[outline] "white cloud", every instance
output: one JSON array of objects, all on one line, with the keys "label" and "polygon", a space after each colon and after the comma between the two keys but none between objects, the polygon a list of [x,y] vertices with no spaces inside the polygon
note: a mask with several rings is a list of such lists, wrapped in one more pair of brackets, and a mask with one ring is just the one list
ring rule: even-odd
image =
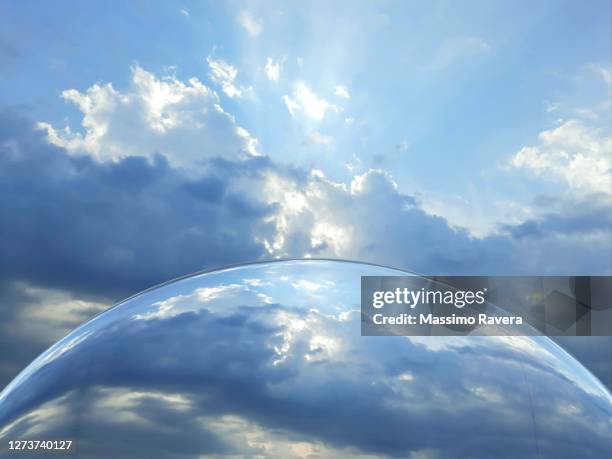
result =
[{"label": "white cloud", "polygon": [[322,120],[327,112],[330,111],[338,112],[338,108],[334,105],[319,97],[303,82],[297,82],[294,86],[292,96],[284,95],[283,99],[291,115],[295,117],[299,111],[308,117],[317,120]]},{"label": "white cloud", "polygon": [[541,132],[538,137],[540,142],[534,146],[524,146],[511,158],[510,163],[512,167],[525,169],[538,176],[556,180],[562,180],[574,191],[584,193],[597,193],[612,194],[612,139],[610,134],[599,129],[588,127],[578,120],[567,120],[559,127]]},{"label": "white cloud", "polygon": [[335,90],[334,94],[339,97],[346,98],[344,99],[349,99],[350,95],[346,86],[338,85],[336,87],[335,85]]},{"label": "white cloud", "polygon": [[591,70],[601,77],[605,83],[609,86],[612,85],[612,68],[603,66],[601,65],[594,64],[590,65]]},{"label": "white cloud", "polygon": [[[458,266],[472,261],[471,254],[484,257],[488,247],[475,245],[464,230],[450,228],[446,220],[429,214],[409,196],[400,193],[388,174],[378,170],[368,170],[347,183],[331,181],[321,171],[314,171],[307,177],[298,178],[276,165],[259,171],[251,177],[231,180],[236,193],[246,195],[274,210],[264,217],[265,229],[253,231],[256,241],[263,244],[271,256],[303,256],[310,255],[354,258],[417,268],[438,267],[446,259]],[[83,133],[74,133],[68,128],[60,130],[44,124],[51,141],[74,152],[89,152],[101,161],[131,155],[149,156],[156,152],[166,155],[172,163],[190,167],[209,156],[222,156],[229,160],[257,154],[257,141],[221,108],[217,94],[196,79],[183,82],[174,77],[158,78],[137,66],[133,71],[131,88],[121,91],[108,85],[94,85],[83,93],[75,90],[64,91],[64,98],[76,104],[83,114]],[[567,180],[577,190],[587,186],[587,191],[602,190],[609,181],[609,164],[610,138],[573,120],[553,130],[540,133],[540,144],[520,150],[512,160],[513,166]],[[285,98],[289,111],[317,120],[323,119],[328,111],[339,109],[318,97],[305,83],[297,83],[291,96]],[[311,131],[310,140],[322,144],[332,141],[316,131]],[[365,169],[356,160],[346,165],[354,174]],[[501,253],[500,259],[510,259],[514,251]],[[490,244],[511,244],[510,238]]]},{"label": "white cloud", "polygon": [[266,75],[269,80],[274,82],[278,82],[280,74],[281,63],[278,61],[275,63],[272,58],[267,58],[267,62],[265,68]]},{"label": "white cloud", "polygon": [[301,109],[300,105],[289,97],[290,96],[284,95],[283,97],[283,101],[284,101],[289,111],[292,116],[295,116],[297,111]]},{"label": "white cloud", "polygon": [[182,16],[189,17],[190,15],[189,11],[185,8],[181,8],[180,11],[180,13]]},{"label": "white cloud", "polygon": [[353,153],[351,161],[349,161],[345,163],[345,167],[349,173],[354,173],[358,170],[357,169],[361,167],[362,163],[361,159],[355,154]]},{"label": "white cloud", "polygon": [[[349,184],[328,179],[321,171],[313,170],[306,180],[295,180],[277,171],[269,171],[258,186],[261,198],[278,210],[266,220],[275,226],[274,233],[260,238],[271,257],[310,256],[348,258],[406,267],[422,272],[434,272],[445,266],[454,272],[491,273],[529,273],[536,267],[543,275],[562,272],[566,269],[598,269],[609,269],[609,257],[601,256],[602,251],[609,250],[611,242],[609,231],[605,231],[606,217],[595,217],[596,208],[584,206],[586,214],[567,212],[555,215],[550,219],[529,220],[524,228],[522,225],[506,227],[503,233],[492,237],[474,238],[463,228],[451,228],[445,218],[428,214],[415,199],[400,192],[389,174],[383,171],[370,169],[354,177]],[[579,224],[581,230],[572,232],[577,223],[587,221],[594,226]]]},{"label": "white cloud", "polygon": [[260,35],[263,30],[263,24],[260,20],[256,20],[248,11],[244,10],[239,13],[237,20],[240,25],[244,28],[251,37],[256,37]]},{"label": "white cloud", "polygon": [[235,81],[238,73],[237,69],[225,61],[220,59],[216,60],[209,56],[206,60],[210,69],[209,76],[214,83],[220,86],[226,95],[231,98],[243,96],[242,95],[243,90],[235,85]]},{"label": "white cloud", "polygon": [[46,131],[50,142],[76,154],[88,153],[100,161],[113,160],[132,155],[150,157],[159,152],[165,155],[173,164],[192,167],[208,157],[221,155],[232,159],[255,153],[256,140],[235,122],[234,118],[221,108],[218,94],[194,77],[184,83],[173,76],[159,78],[136,65],[132,70],[131,86],[125,91],[116,90],[111,84],[95,84],[82,93],[72,88],[63,92],[61,97],[77,106],[83,116],[81,123],[83,132],[75,132],[69,125],[59,130],[47,123],[39,123],[39,127]]},{"label": "white cloud", "polygon": [[244,128],[237,126],[235,130],[235,134],[241,139],[243,140],[244,144],[244,151],[253,156],[261,156],[257,149],[258,139],[252,137],[250,133]]},{"label": "white cloud", "polygon": [[[285,176],[273,173],[267,174],[262,195],[270,203],[274,203],[279,210],[273,218],[276,228],[275,238],[265,242],[271,255],[284,256],[291,254],[336,256],[363,259],[364,251],[381,234],[371,228],[369,224],[379,220],[380,214],[400,204],[397,208],[402,209],[396,186],[387,173],[377,170],[370,170],[363,174],[355,177],[350,185],[329,180],[321,171],[313,170],[305,183],[298,183]],[[367,215],[371,212],[377,215],[372,221]]]},{"label": "white cloud", "polygon": [[307,135],[304,141],[304,145],[311,145],[315,144],[320,145],[331,145],[333,142],[333,137],[326,135],[320,133],[315,131],[310,131]]}]

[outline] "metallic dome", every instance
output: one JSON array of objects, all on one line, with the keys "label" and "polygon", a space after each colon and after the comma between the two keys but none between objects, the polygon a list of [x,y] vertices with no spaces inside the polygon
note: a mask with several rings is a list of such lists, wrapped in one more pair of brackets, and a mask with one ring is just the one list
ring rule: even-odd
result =
[{"label": "metallic dome", "polygon": [[360,276],[406,275],[400,271],[370,265],[333,261],[287,261],[248,265],[195,275],[147,291],[123,302],[79,327],[36,359],[0,395],[0,457],[25,457],[6,450],[9,439],[74,439],[73,458],[117,458],[284,457],[537,458],[612,458],[612,399],[609,392],[573,358],[545,337],[361,337],[360,332]]}]

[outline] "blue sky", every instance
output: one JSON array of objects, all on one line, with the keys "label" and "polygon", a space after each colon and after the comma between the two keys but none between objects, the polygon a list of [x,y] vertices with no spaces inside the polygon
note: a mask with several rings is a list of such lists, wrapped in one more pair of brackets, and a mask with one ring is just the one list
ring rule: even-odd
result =
[{"label": "blue sky", "polygon": [[611,3],[597,0],[588,2],[333,2],[56,2],[44,8],[37,2],[0,2],[0,211],[0,288],[4,306],[5,339],[33,341],[20,357],[2,364],[6,376],[75,324],[114,301],[156,283],[206,267],[266,258],[315,256],[348,258],[397,266],[429,274],[612,274],[611,89]]},{"label": "blue sky", "polygon": [[[522,147],[538,144],[538,134],[574,120],[609,134],[610,4],[602,0],[579,5],[574,2],[461,2],[352,2],[350,9],[342,2],[277,3],[271,2],[119,3],[112,5],[59,2],[49,11],[32,2],[3,5],[3,68],[1,101],[3,105],[26,104],[33,119],[82,132],[82,112],[60,98],[61,92],[71,88],[83,92],[98,82],[126,92],[130,86],[131,68],[138,66],[160,79],[171,74],[183,83],[193,76],[219,93],[220,105],[257,139],[260,151],[279,162],[322,170],[331,179],[344,182],[372,167],[388,170],[401,191],[419,196],[426,209],[481,236],[495,230],[496,223],[518,223],[531,215],[534,195],[563,193],[565,182],[536,179],[524,169],[508,171],[507,163]],[[299,113],[292,117],[282,97],[290,95],[301,81],[317,100],[330,105],[321,118]],[[230,98],[211,78],[209,60],[226,63],[237,73],[233,85],[243,93]],[[278,81],[271,81],[265,72],[268,59],[278,66]],[[344,87],[349,98],[337,95],[337,86]]]}]

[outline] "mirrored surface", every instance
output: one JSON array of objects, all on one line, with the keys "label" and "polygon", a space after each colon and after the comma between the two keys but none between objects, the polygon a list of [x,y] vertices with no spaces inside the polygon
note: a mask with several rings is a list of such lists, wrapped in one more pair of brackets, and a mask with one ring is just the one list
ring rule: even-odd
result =
[{"label": "mirrored surface", "polygon": [[248,265],[200,274],[153,289],[127,300],[88,322],[43,353],[0,394],[0,456],[17,457],[6,449],[10,439],[73,439],[72,456],[84,458],[193,458],[227,456],[301,457],[524,458],[612,458],[612,399],[609,392],[581,365],[546,337],[443,337],[360,337],[360,276],[405,275],[400,271],[370,265],[331,261],[288,261]]}]

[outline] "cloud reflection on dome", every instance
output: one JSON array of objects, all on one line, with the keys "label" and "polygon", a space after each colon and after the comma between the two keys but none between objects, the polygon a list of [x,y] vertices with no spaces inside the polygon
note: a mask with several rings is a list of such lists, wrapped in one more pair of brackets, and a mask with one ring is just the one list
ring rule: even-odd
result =
[{"label": "cloud reflection on dome", "polygon": [[75,438],[77,457],[193,457],[227,455],[290,457],[358,457],[381,456],[422,457],[556,457],[612,457],[612,400],[608,391],[585,369],[546,337],[360,337],[359,285],[361,275],[400,275],[404,273],[376,266],[332,261],[292,261],[248,265],[194,276],[153,289],[132,298],[83,325],[40,356],[0,394],[0,455],[8,439]]}]

